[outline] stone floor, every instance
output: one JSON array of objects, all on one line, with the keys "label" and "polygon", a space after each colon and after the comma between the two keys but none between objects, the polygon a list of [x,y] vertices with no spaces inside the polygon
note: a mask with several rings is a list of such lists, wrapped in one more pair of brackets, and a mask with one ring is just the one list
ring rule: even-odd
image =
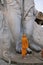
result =
[{"label": "stone floor", "polygon": [[[0,60],[0,64],[4,65],[2,64],[7,65],[9,65],[8,63],[4,62],[7,61],[11,60],[13,63],[14,64],[10,64],[11,65],[43,65],[43,59],[40,55],[39,53],[33,53],[31,54],[29,56],[29,54],[24,57],[26,58],[23,59],[21,54],[14,54],[14,57],[13,55],[9,57],[10,56],[3,57],[3,59],[5,61],[1,61],[3,60]],[[9,58],[9,59],[8,60],[8,58]],[[16,63],[17,64],[15,64],[15,63]]]},{"label": "stone floor", "polygon": [[[0,60],[0,65],[10,65],[8,63],[1,59]],[[15,64],[10,64],[13,65],[17,65]]]}]

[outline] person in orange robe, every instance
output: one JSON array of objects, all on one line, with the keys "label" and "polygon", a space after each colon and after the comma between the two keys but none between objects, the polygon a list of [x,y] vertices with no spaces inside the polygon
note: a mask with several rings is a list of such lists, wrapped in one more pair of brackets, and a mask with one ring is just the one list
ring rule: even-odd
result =
[{"label": "person in orange robe", "polygon": [[28,40],[25,34],[23,34],[22,39],[22,57],[25,57],[26,53],[27,55],[27,50],[26,50],[29,46]]}]

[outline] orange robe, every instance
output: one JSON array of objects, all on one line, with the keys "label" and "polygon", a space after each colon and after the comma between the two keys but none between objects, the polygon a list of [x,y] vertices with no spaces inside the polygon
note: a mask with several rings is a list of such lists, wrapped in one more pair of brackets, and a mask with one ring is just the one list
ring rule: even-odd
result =
[{"label": "orange robe", "polygon": [[27,52],[27,50],[26,50],[28,47],[28,40],[25,34],[24,36],[23,34],[22,39],[22,56],[25,56]]}]

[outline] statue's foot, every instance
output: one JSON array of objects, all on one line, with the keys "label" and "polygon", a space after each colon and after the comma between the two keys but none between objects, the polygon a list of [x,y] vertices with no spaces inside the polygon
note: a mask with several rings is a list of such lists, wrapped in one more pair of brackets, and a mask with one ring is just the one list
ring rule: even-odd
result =
[{"label": "statue's foot", "polygon": [[19,47],[16,49],[16,53],[21,54],[22,50],[21,47]]},{"label": "statue's foot", "polygon": [[32,54],[32,50],[29,48],[27,48],[27,54]]},{"label": "statue's foot", "polygon": [[21,51],[16,51],[16,53],[21,54]]},{"label": "statue's foot", "polygon": [[30,48],[36,52],[40,52],[41,51],[41,47],[35,44],[30,44]]},{"label": "statue's foot", "polygon": [[32,37],[30,39],[30,49],[31,49],[36,52],[40,52],[41,51],[41,47],[36,43]]},{"label": "statue's foot", "polygon": [[[27,48],[27,54],[32,54],[32,50],[29,48]],[[21,51],[16,51],[16,53],[21,54],[23,52]]]}]

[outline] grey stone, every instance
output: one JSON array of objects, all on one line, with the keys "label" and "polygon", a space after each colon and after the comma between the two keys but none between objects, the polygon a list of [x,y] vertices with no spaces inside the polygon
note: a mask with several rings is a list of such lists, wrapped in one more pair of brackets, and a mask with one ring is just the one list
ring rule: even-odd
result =
[{"label": "grey stone", "polygon": [[36,43],[42,46],[43,46],[43,25],[40,25],[35,22],[34,23],[34,27],[33,34],[33,38]]}]

